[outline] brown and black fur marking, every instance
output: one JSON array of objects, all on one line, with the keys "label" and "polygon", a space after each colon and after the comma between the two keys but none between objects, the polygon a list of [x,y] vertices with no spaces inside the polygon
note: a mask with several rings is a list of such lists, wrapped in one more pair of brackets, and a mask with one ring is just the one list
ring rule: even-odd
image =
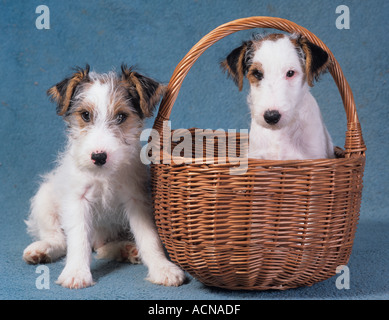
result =
[{"label": "brown and black fur marking", "polygon": [[133,103],[133,106],[138,113],[141,118],[153,116],[153,112],[157,104],[164,93],[165,87],[156,81],[148,77],[142,75],[134,71],[130,68],[123,64],[121,67],[122,73],[122,77],[121,77],[123,85],[126,89]]},{"label": "brown and black fur marking", "polygon": [[228,55],[226,59],[221,62],[221,66],[223,70],[227,71],[228,74],[233,80],[238,87],[240,92],[243,87],[243,82],[244,76],[248,69],[248,65],[247,52],[251,47],[254,43],[251,41],[245,41],[241,46],[235,49]]},{"label": "brown and black fur marking", "polygon": [[66,78],[52,87],[47,91],[47,95],[50,96],[51,100],[57,103],[57,114],[61,116],[66,114],[70,108],[72,99],[76,90],[77,86],[83,83],[89,82],[89,77],[88,75],[91,67],[87,64],[85,68],[76,67],[75,70],[76,72],[70,77]]},{"label": "brown and black fur marking", "polygon": [[318,46],[312,43],[307,39],[305,37],[299,36],[294,42],[296,46],[300,47],[304,54],[303,58],[305,62],[305,73],[307,78],[307,82],[309,86],[313,87],[313,82],[314,80],[318,81],[320,75],[327,71],[330,64],[328,53],[322,49]]}]

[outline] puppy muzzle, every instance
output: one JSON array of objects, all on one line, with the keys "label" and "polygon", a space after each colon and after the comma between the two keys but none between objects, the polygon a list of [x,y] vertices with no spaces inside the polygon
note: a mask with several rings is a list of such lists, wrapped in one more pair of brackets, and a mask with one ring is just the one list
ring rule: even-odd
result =
[{"label": "puppy muzzle", "polygon": [[104,165],[105,164],[107,159],[107,155],[106,152],[101,152],[95,153],[93,152],[91,156],[91,159],[95,165],[100,166]]},{"label": "puppy muzzle", "polygon": [[276,110],[267,110],[264,114],[263,116],[266,123],[272,125],[274,125],[278,123],[281,117],[281,114]]}]

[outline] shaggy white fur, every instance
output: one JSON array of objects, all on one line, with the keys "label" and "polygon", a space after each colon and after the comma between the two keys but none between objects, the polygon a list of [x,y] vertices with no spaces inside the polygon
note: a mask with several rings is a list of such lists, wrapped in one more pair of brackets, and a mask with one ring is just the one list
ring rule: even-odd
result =
[{"label": "shaggy white fur", "polygon": [[151,201],[148,189],[148,175],[146,166],[141,163],[139,137],[145,116],[150,116],[163,91],[160,84],[123,66],[121,77],[115,73],[101,74],[90,72],[88,65],[85,69],[78,69],[71,77],[67,78],[49,90],[48,94],[58,103],[57,113],[63,116],[68,125],[68,142],[65,151],[59,156],[57,167],[45,176],[37,194],[32,198],[30,215],[27,222],[29,232],[38,240],[24,250],[23,259],[29,263],[50,262],[66,255],[66,265],[56,282],[67,288],[83,288],[94,284],[90,268],[92,249],[97,250],[97,257],[130,261],[135,264],[141,259],[149,269],[148,279],[153,283],[176,287],[184,282],[184,272],[166,258],[152,217]]}]

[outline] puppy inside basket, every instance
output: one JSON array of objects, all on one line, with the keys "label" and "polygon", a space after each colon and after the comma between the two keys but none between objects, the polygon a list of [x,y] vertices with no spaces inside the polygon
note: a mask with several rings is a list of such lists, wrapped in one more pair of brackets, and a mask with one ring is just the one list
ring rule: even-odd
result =
[{"label": "puppy inside basket", "polygon": [[309,89],[322,73],[326,71],[330,63],[328,54],[322,49],[301,36],[297,35],[274,34],[257,35],[233,50],[221,64],[222,68],[228,73],[242,91],[244,75],[250,83],[250,91],[247,99],[251,113],[251,125],[249,137],[249,158],[276,160],[293,160],[335,158],[334,145],[323,121],[319,107]]}]

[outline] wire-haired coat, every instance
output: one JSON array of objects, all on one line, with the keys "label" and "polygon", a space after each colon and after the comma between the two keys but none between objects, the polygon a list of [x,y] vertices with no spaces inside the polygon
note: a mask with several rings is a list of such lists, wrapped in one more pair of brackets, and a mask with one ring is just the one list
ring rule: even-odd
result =
[{"label": "wire-haired coat", "polygon": [[[135,263],[141,259],[149,269],[148,278],[151,282],[171,286],[179,286],[184,280],[184,272],[166,258],[153,221],[150,197],[147,189],[148,177],[145,165],[141,164],[139,138],[142,128],[144,118],[151,115],[163,92],[163,85],[124,66],[119,76],[113,72],[103,74],[91,73],[88,66],[84,69],[77,69],[75,73],[49,89],[48,93],[57,104],[57,113],[63,117],[68,126],[68,141],[65,151],[60,154],[56,168],[45,176],[37,194],[32,198],[30,215],[27,222],[28,231],[37,239],[24,250],[23,259],[31,264],[50,262],[66,255],[66,265],[56,282],[67,288],[83,288],[94,284],[90,268],[92,248],[98,252],[97,257],[125,260]],[[135,243],[131,240],[134,235]]]},{"label": "wire-haired coat", "polygon": [[250,83],[250,90],[248,101],[251,113],[251,125],[249,137],[249,157],[263,159],[282,160],[334,158],[334,150],[331,138],[323,122],[319,106],[309,90],[316,78],[328,68],[329,63],[328,54],[319,47],[309,42],[306,38],[295,35],[272,34],[260,37],[256,37],[252,40],[244,42],[241,46],[233,50],[221,64],[238,86],[242,91],[244,75]]}]

